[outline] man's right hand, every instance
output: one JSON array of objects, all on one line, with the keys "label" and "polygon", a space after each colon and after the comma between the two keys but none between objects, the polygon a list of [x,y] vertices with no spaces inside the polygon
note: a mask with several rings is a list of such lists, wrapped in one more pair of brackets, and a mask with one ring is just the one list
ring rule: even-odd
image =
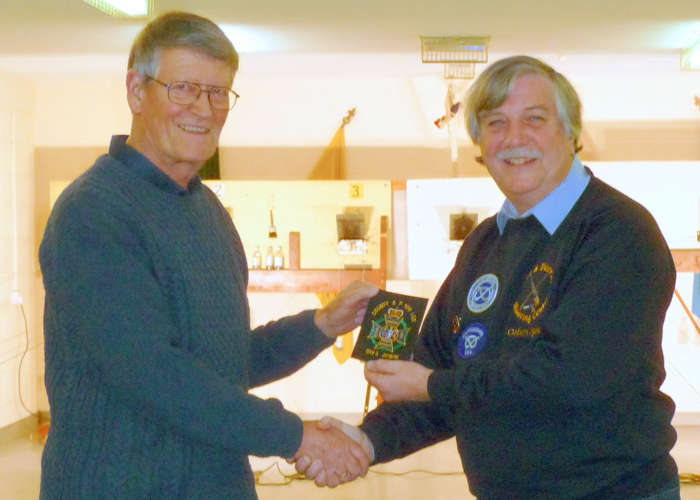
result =
[{"label": "man's right hand", "polygon": [[366,475],[371,459],[363,447],[341,430],[333,426],[315,421],[304,421],[304,432],[301,445],[294,457],[287,459],[290,463],[295,462],[295,466],[298,472],[305,473],[308,479],[314,479],[317,486],[326,486],[333,487]]},{"label": "man's right hand", "polygon": [[[374,460],[374,452],[372,444],[363,431],[356,427],[329,416],[325,416],[321,420],[317,422],[317,428],[324,431],[332,429],[340,430],[356,442],[360,446],[367,457],[370,463]],[[333,487],[334,478],[328,474],[321,459],[312,460],[310,456],[302,456],[297,459],[295,465],[297,472],[304,473],[307,479],[313,479],[318,487],[326,486]],[[353,480],[357,477],[341,476],[339,479],[340,484]],[[366,474],[361,474],[362,478]]]}]

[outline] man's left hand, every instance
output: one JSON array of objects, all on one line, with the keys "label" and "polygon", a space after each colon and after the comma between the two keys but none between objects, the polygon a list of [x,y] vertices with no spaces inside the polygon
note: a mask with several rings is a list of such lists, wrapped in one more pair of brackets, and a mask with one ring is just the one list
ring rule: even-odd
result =
[{"label": "man's left hand", "polygon": [[372,386],[376,387],[384,400],[388,402],[405,401],[429,401],[428,386],[428,379],[433,370],[427,368],[413,361],[391,360],[378,359],[367,362],[364,369],[365,378]]},{"label": "man's left hand", "polygon": [[379,289],[375,284],[355,281],[338,294],[329,304],[315,313],[314,320],[316,325],[327,337],[334,337],[345,334],[361,324],[370,298],[377,294]]}]

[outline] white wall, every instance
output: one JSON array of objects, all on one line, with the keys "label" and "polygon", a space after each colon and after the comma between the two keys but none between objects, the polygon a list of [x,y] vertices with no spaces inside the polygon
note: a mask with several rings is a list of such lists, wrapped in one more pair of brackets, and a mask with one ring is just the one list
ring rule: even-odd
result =
[{"label": "white wall", "polygon": [[[29,413],[22,407],[19,396],[19,382],[21,377],[22,400],[32,412],[36,412],[37,378],[36,355],[37,344],[35,322],[35,281],[36,258],[34,254],[34,181],[33,162],[36,91],[33,83],[19,78],[0,73],[0,428],[26,417]],[[22,306],[28,323],[28,332],[25,328],[22,308],[11,303],[11,293],[16,290],[20,292],[24,302]],[[20,361],[27,346],[27,333],[29,337],[29,350],[23,362],[20,375]]]},{"label": "white wall", "polygon": [[[284,56],[242,54],[241,70],[234,87],[242,96],[223,131],[221,146],[326,146],[349,109],[357,107],[357,116],[346,129],[346,146],[417,146],[448,149],[447,131],[437,129],[432,122],[443,115],[446,86],[440,65],[422,65],[418,54],[379,54]],[[39,147],[107,146],[112,133],[129,133],[131,117],[126,103],[124,81],[126,55],[117,58],[43,57],[33,63],[43,71],[33,76],[37,92],[21,78],[1,77],[0,89],[8,102],[0,102],[1,156],[7,158],[7,109],[17,109],[28,122],[35,123],[36,140],[23,128],[19,138],[26,144],[34,143]],[[675,63],[636,60],[622,68],[617,59],[604,63],[574,58],[563,60],[545,55],[540,56],[568,77],[580,93],[584,104],[584,121],[615,121],[694,120],[700,118],[700,112],[693,102],[693,96],[700,93],[700,72],[682,74]],[[0,308],[0,427],[23,416],[14,398],[16,382],[16,356],[22,348],[20,321],[15,308],[9,306],[8,292],[13,288],[12,250],[7,248],[9,196],[6,192],[9,163],[3,158],[0,170]],[[346,404],[355,408],[357,395],[364,396],[364,384],[357,369],[337,366],[322,358],[320,364],[291,385],[305,388],[309,379],[321,379],[318,391],[347,384],[322,374],[332,365],[331,373],[353,380],[352,387],[337,392],[337,396],[318,400],[288,392],[286,382],[277,392],[291,399],[292,410],[315,411],[320,404],[327,411],[347,411]],[[20,253],[20,287],[31,294],[31,280],[21,281],[35,270],[34,242],[22,241]],[[31,171],[31,154],[20,147],[23,174]],[[20,210],[23,227],[29,227],[33,221],[28,206]],[[251,297],[254,307],[273,304],[273,298]],[[287,309],[273,307],[267,311],[255,313],[259,319]],[[31,181],[27,179],[25,190],[22,200],[31,199]],[[21,59],[4,66],[24,72]],[[315,304],[314,297],[298,298],[307,306]],[[470,144],[463,130],[459,133],[461,144]],[[33,305],[25,296],[25,308]],[[492,62],[503,55],[491,54]]]},{"label": "white wall", "polygon": [[[233,86],[242,98],[231,113],[222,135],[221,146],[326,146],[349,109],[357,107],[356,117],[346,129],[346,146],[415,146],[449,148],[447,131],[437,129],[432,122],[443,115],[447,84],[443,78],[441,65],[421,64],[419,54],[332,55],[283,56],[242,54],[241,70]],[[692,120],[700,119],[700,112],[694,104],[694,94],[700,94],[700,72],[680,72],[677,61],[656,61],[649,58],[637,58],[624,65],[620,58],[599,62],[573,57],[563,60],[545,54],[542,58],[570,79],[582,97],[584,121],[623,121]],[[37,76],[38,96],[37,146],[105,146],[113,133],[129,133],[130,117],[125,97],[124,77],[126,62],[117,57],[101,66],[93,64],[57,77],[53,75]],[[70,61],[44,58],[46,67],[67,65]],[[463,129],[459,133],[461,144],[471,144]],[[502,55],[492,54],[491,61],[498,59]]]}]

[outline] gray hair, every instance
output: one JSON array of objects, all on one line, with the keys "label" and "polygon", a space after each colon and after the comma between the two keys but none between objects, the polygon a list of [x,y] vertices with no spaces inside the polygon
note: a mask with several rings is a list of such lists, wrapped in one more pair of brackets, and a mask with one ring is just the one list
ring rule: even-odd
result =
[{"label": "gray hair", "polygon": [[491,65],[479,76],[470,89],[466,105],[465,117],[467,129],[474,143],[479,145],[481,138],[480,114],[486,111],[490,111],[498,108],[506,101],[512,92],[518,79],[526,75],[536,75],[545,77],[552,82],[559,120],[564,127],[567,135],[573,139],[575,151],[579,152],[582,148],[579,142],[582,129],[581,110],[581,105],[579,97],[571,84],[567,79],[542,61],[528,56],[515,56],[502,59]]},{"label": "gray hair", "polygon": [[190,13],[180,12],[172,12],[159,16],[144,27],[135,40],[131,50],[128,65],[129,69],[134,69],[143,76],[156,76],[159,66],[162,49],[175,48],[185,48],[194,50],[212,58],[227,62],[231,69],[232,79],[238,69],[239,59],[236,51],[231,42],[221,29],[214,23],[208,19]]}]

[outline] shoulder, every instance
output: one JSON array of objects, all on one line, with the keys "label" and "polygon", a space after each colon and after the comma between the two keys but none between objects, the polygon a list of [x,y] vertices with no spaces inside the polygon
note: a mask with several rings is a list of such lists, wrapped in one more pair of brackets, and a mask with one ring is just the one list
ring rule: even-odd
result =
[{"label": "shoulder", "polygon": [[588,187],[582,196],[577,208],[582,209],[593,219],[603,217],[609,222],[632,223],[633,225],[648,224],[659,229],[653,217],[647,209],[639,203],[596,177],[592,177]]},{"label": "shoulder", "polygon": [[50,220],[69,214],[74,215],[81,212],[91,213],[96,211],[100,212],[109,211],[115,208],[129,206],[129,192],[133,190],[134,180],[128,168],[119,161],[107,154],[99,157],[91,167],[64,189],[58,197],[52,210]]},{"label": "shoulder", "polygon": [[599,233],[616,240],[627,239],[632,242],[646,239],[656,245],[667,246],[657,223],[652,215],[643,205],[597,178],[592,177],[587,187],[563,223],[557,231],[559,238],[567,233],[576,232],[581,236]]},{"label": "shoulder", "polygon": [[599,179],[592,177],[589,184],[565,221],[555,234],[557,238],[567,240],[573,238],[575,247],[583,249],[596,249],[597,253],[608,254],[613,258],[623,261],[636,260],[649,263],[653,262],[664,267],[673,267],[672,259],[665,239],[654,217],[644,206]]},{"label": "shoulder", "polygon": [[498,227],[496,221],[496,214],[484,220],[478,224],[465,240],[460,250],[460,253],[476,251],[489,242],[492,242],[499,233]]},{"label": "shoulder", "polygon": [[107,155],[103,155],[96,160],[95,164],[63,190],[57,199],[51,211],[46,227],[43,241],[48,241],[84,238],[89,234],[124,232],[126,227],[133,228],[139,224],[138,204],[134,202],[133,183],[128,170],[122,163]]}]

